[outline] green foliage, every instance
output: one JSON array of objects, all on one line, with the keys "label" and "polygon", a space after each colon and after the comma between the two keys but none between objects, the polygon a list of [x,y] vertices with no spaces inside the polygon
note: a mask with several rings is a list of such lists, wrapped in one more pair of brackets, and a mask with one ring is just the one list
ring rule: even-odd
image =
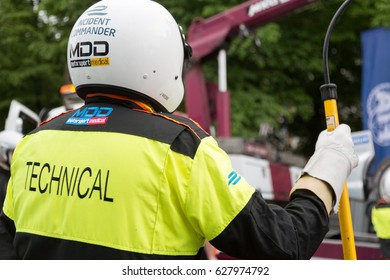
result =
[{"label": "green foliage", "polygon": [[[16,99],[25,104],[34,110],[39,110],[47,101],[54,102],[59,100],[58,91],[58,86],[62,72],[63,64],[58,62],[58,51],[53,45],[50,36],[47,35],[47,26],[41,24],[37,11],[34,10],[32,1],[22,1],[2,0],[0,4],[0,12],[2,16],[0,19],[0,37],[4,39],[0,41],[0,48],[3,58],[0,62],[0,87],[2,92],[2,96],[0,106],[1,116],[6,115],[10,103],[12,99]],[[56,86],[54,94],[48,98],[50,91]]]},{"label": "green foliage", "polygon": [[[318,132],[325,128],[322,105],[319,94],[319,88],[324,82],[324,73],[322,57],[322,47],[326,30],[332,17],[343,1],[339,0],[318,0],[286,17],[258,28],[247,39],[239,36],[229,41],[228,56],[228,87],[231,95],[232,131],[234,136],[256,137],[262,123],[271,124],[275,131],[287,128],[290,134],[300,136],[307,150],[302,152],[309,153]],[[0,0],[0,49],[2,56],[0,63],[0,127],[2,127],[11,99],[17,99],[37,112],[46,107],[58,106],[61,102],[58,90],[63,83],[70,82],[66,63],[66,49],[68,35],[74,23],[81,13],[95,1],[89,0],[23,0]],[[360,109],[361,65],[360,32],[379,26],[390,26],[390,2],[386,0],[354,0],[338,22],[332,34],[329,52],[329,65],[331,81],[338,85],[339,97],[338,102],[341,122],[347,121],[355,131],[361,129]],[[186,31],[195,18],[208,18],[243,3],[243,0],[202,0],[192,1],[160,0],[159,2],[169,10]],[[216,57],[204,63],[204,69],[207,79],[217,81]],[[261,48],[255,47],[253,43],[255,38],[260,38]]]},{"label": "green foliage", "polygon": [[[318,132],[325,128],[323,106],[320,96],[319,88],[324,82],[324,73],[322,51],[325,34],[332,17],[343,2],[339,0],[324,0],[315,2],[278,21],[257,28],[252,35],[247,38],[237,37],[231,41],[228,51],[228,87],[231,94],[232,134],[236,136],[257,137],[261,123],[271,124],[276,131],[287,128],[291,135],[300,137],[302,141],[301,151],[306,154],[311,154]],[[361,62],[360,33],[366,29],[389,24],[389,2],[385,0],[354,0],[339,20],[332,34],[329,49],[329,67],[331,82],[337,84],[339,93],[338,105],[340,113],[340,121],[349,123],[354,131],[361,129],[360,101],[361,75]],[[241,1],[202,1],[197,5],[191,1],[186,1],[175,9],[177,19],[188,22],[188,11],[194,11],[206,18],[242,3]],[[208,80],[217,81],[217,66],[215,60],[203,65]],[[261,39],[261,48],[256,48],[253,43],[255,36]],[[162,3],[169,2],[172,6],[174,1],[160,1]]]},{"label": "green foliage", "polygon": [[66,55],[67,37],[74,22],[83,10],[95,1],[56,1],[40,1],[40,2],[29,0],[22,1],[2,0],[0,4],[0,39],[0,49],[2,56],[0,63],[0,87],[1,91],[0,110],[0,129],[3,128],[11,99],[16,99],[38,113],[45,107],[55,107],[61,105],[59,89],[62,84],[69,81],[66,65]]}]

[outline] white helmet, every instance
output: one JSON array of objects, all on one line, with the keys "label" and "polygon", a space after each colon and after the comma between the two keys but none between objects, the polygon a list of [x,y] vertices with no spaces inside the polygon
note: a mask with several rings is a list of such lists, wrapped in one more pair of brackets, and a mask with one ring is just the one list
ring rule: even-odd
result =
[{"label": "white helmet", "polygon": [[9,170],[9,168],[11,160],[11,155],[13,152],[16,146],[23,137],[23,134],[20,133],[12,130],[5,130],[0,132],[0,167],[6,170]]},{"label": "white helmet", "polygon": [[73,83],[79,96],[84,99],[88,93],[114,93],[147,101],[163,112],[174,112],[182,101],[184,94],[184,87],[182,77],[184,59],[191,57],[191,48],[185,41],[183,33],[173,17],[162,5],[150,0],[104,0],[94,4],[82,14],[76,22],[69,37],[67,54],[69,71]]}]

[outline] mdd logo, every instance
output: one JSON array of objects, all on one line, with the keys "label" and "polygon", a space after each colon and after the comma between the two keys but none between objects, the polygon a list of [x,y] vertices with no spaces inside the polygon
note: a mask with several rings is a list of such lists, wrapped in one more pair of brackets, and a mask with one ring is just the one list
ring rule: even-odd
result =
[{"label": "mdd logo", "polygon": [[106,56],[109,52],[109,44],[105,41],[96,41],[92,42],[81,42],[77,43],[74,47],[70,45],[70,58],[77,57],[101,56]]},{"label": "mdd logo", "polygon": [[105,124],[107,121],[109,116],[113,110],[112,108],[108,107],[84,107],[86,108],[78,109],[66,122],[66,124],[75,125],[98,125]]},{"label": "mdd logo", "polygon": [[[73,60],[70,60],[70,64],[72,68],[79,67],[104,66],[110,65],[110,60],[107,56],[109,53],[109,46],[108,42],[104,41],[97,41],[91,42],[87,41],[85,42],[78,42],[75,46],[71,45],[69,51],[69,57]],[[86,58],[92,56],[95,58]],[[74,58],[80,58],[78,59],[72,59]]]}]

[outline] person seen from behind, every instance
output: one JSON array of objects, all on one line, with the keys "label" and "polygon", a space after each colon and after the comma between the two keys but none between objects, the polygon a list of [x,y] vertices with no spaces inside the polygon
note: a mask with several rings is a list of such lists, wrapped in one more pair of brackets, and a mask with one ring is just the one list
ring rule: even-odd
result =
[{"label": "person seen from behind", "polygon": [[371,211],[371,220],[376,234],[379,239],[379,243],[383,259],[390,259],[390,170],[384,172],[383,179],[380,183],[379,190],[380,198],[373,207]]}]

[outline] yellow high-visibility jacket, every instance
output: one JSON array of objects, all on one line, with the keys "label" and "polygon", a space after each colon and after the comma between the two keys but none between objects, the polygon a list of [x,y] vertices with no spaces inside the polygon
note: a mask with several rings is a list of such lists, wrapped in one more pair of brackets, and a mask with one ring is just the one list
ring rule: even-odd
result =
[{"label": "yellow high-visibility jacket", "polygon": [[390,204],[381,204],[372,208],[371,219],[372,217],[372,223],[378,237],[384,239],[390,239]]},{"label": "yellow high-visibility jacket", "polygon": [[372,208],[371,215],[372,223],[374,227],[376,233],[379,239],[379,242],[382,255],[384,259],[390,259],[390,203],[384,203],[384,201],[380,201],[379,203]]},{"label": "yellow high-visibility jacket", "polygon": [[233,170],[228,155],[218,147],[217,142],[190,119],[181,116],[150,112],[134,104],[121,101],[110,101],[91,98],[85,106],[52,119],[26,135],[15,150],[11,168],[11,177],[3,210],[0,219],[0,258],[47,259],[197,259],[201,257],[205,239],[210,240],[214,246],[232,256],[245,259],[308,259],[314,253],[328,230],[328,216],[322,201],[309,191],[299,190],[294,193],[286,209],[276,205],[268,205],[259,193]]}]

